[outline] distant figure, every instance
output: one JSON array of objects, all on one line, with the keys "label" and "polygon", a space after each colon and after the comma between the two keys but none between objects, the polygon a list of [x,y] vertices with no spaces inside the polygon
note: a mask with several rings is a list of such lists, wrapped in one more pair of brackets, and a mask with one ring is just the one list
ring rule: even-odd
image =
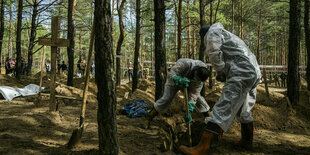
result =
[{"label": "distant figure", "polygon": [[51,70],[51,66],[50,61],[47,61],[45,64],[45,66],[46,72],[50,72]]},{"label": "distant figure", "polygon": [[21,58],[21,65],[22,71],[22,75],[27,75],[27,65],[28,67],[27,63],[24,58]]},{"label": "distant figure", "polygon": [[62,61],[62,63],[60,67],[62,71],[63,72],[67,70],[67,64],[66,66],[65,61]]},{"label": "distant figure", "polygon": [[15,63],[13,59],[11,57],[9,63],[10,63],[10,67],[13,68],[15,67]]},{"label": "distant figure", "polygon": [[279,77],[277,73],[275,73],[274,78],[273,76],[274,80],[275,86],[279,86],[280,87]]},{"label": "distant figure", "polygon": [[5,69],[6,73],[4,74],[10,74],[11,72],[10,61],[9,63],[10,59],[7,57],[5,64]]},{"label": "distant figure", "polygon": [[132,79],[133,75],[133,70],[132,66],[129,66],[128,69],[128,77],[130,82],[130,76]]},{"label": "distant figure", "polygon": [[80,76],[84,76],[84,74],[86,66],[85,60],[79,59],[78,62],[77,66],[78,70],[78,72],[82,75]]},{"label": "distant figure", "polygon": [[92,60],[91,69],[91,73],[94,74],[95,74],[95,65],[94,60]]},{"label": "distant figure", "polygon": [[286,87],[286,77],[287,77],[285,73],[283,71],[280,76],[281,79],[282,87]]}]

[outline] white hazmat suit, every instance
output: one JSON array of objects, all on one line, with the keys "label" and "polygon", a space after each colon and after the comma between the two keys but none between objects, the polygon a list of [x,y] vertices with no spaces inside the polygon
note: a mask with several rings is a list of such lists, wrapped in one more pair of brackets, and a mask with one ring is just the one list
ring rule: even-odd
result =
[{"label": "white hazmat suit", "polygon": [[195,68],[200,67],[208,68],[206,64],[199,60],[185,59],[179,59],[176,63],[171,69],[168,73],[163,96],[158,100],[155,102],[154,107],[155,108],[157,112],[162,113],[166,112],[169,108],[174,97],[180,88],[176,86],[175,85],[173,79],[174,75],[175,76],[187,77],[190,81],[188,89],[188,96],[189,100],[187,101],[192,101],[195,105],[196,112],[197,111],[201,113],[203,112],[207,112],[210,108],[206,101],[205,100],[200,94],[201,90],[203,86],[203,82],[201,81],[197,81],[190,78],[192,72]]},{"label": "white hazmat suit", "polygon": [[204,42],[206,46],[206,52],[213,67],[218,72],[222,72],[226,75],[227,79],[220,97],[219,101],[215,104],[209,117],[206,117],[206,123],[211,122],[215,123],[221,127],[226,133],[234,118],[241,123],[248,123],[253,121],[251,110],[253,108],[256,101],[256,87],[261,78],[261,73],[255,56],[246,45],[239,37],[224,29],[223,25],[220,23],[214,23],[204,37]]}]

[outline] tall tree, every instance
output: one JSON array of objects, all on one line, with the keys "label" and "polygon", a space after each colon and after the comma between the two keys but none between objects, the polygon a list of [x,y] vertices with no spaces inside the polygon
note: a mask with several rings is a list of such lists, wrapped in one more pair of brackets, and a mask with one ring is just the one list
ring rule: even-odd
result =
[{"label": "tall tree", "polygon": [[154,7],[155,15],[154,19],[155,23],[155,80],[156,84],[155,95],[155,100],[157,100],[162,96],[164,88],[166,78],[167,74],[166,60],[165,41],[165,0],[155,0],[154,3]]},{"label": "tall tree", "polygon": [[18,8],[17,19],[17,23],[16,40],[16,70],[15,68],[16,72],[16,76],[19,80],[21,73],[22,70],[21,65],[21,40],[22,24],[22,16],[23,4],[23,0],[18,0]]},{"label": "tall tree", "polygon": [[[32,64],[33,60],[33,49],[35,45],[36,32],[37,26],[36,22],[38,11],[38,0],[34,0],[33,3],[32,15],[31,20],[31,30],[29,39],[28,52],[28,64]],[[27,68],[27,75],[31,75],[31,73],[32,65],[28,65]]]},{"label": "tall tree", "polygon": [[231,18],[232,22],[231,25],[232,29],[231,32],[234,33],[234,0],[231,0],[232,4],[231,3],[232,11],[232,20]]},{"label": "tall tree", "polygon": [[76,0],[69,0],[68,3],[68,38],[70,42],[70,44],[68,48],[67,47],[68,63],[68,70],[67,85],[69,86],[73,86],[74,62],[74,56],[75,40],[74,42],[75,36],[75,28],[74,24],[75,8]]},{"label": "tall tree", "polygon": [[[123,14],[122,12],[124,5],[126,1],[127,0],[122,0],[120,4],[119,5],[119,0],[117,0],[117,10],[119,18],[119,23],[120,35],[117,43],[116,54],[118,56],[122,55],[121,54],[122,42],[123,44],[124,38],[124,32],[123,28],[124,29],[123,21],[122,17],[123,19]],[[121,76],[120,78],[121,72],[121,66],[120,57],[116,57],[116,84],[119,86],[121,82]]]},{"label": "tall tree", "polygon": [[[210,25],[214,24],[213,23],[213,1],[214,0],[210,1]],[[209,84],[208,88],[211,89],[212,89],[213,86],[212,73],[209,78]],[[212,71],[212,66],[210,66],[210,70]],[[218,1],[218,5],[220,2],[221,1]],[[208,62],[208,58],[207,56],[207,60]]]},{"label": "tall tree", "polygon": [[287,94],[293,106],[296,106],[299,100],[299,65],[298,67],[299,61],[299,54],[300,48],[299,43],[300,45],[301,25],[300,21],[301,15],[301,0],[290,0],[290,4],[289,21],[290,21],[289,26],[289,43],[288,68],[287,89]]},{"label": "tall tree", "polygon": [[178,58],[179,60],[182,56],[181,52],[182,44],[182,39],[181,41],[182,37],[182,0],[178,0],[178,10],[177,17],[178,25],[178,29],[177,44],[178,42],[177,47],[177,52]]},{"label": "tall tree", "polygon": [[140,6],[141,8],[140,0],[136,0],[136,37],[135,44],[134,61],[133,75],[132,92],[134,92],[137,87],[138,83],[138,76],[139,64],[138,60],[139,56],[140,44]]},{"label": "tall tree", "polygon": [[307,74],[306,72],[307,76],[307,87],[309,91],[310,89],[310,25],[309,27],[310,21],[310,0],[305,0],[304,5],[304,21],[305,37],[306,44],[307,56]]},{"label": "tall tree", "polygon": [[[199,0],[200,4],[199,2],[199,6],[200,12],[199,10],[200,16],[200,27],[202,27],[206,24],[205,17],[205,1],[203,0]],[[206,48],[204,44],[203,38],[200,38],[201,42],[200,41],[199,60],[200,60],[204,62],[205,48]]]},{"label": "tall tree", "polygon": [[[0,20],[0,59],[2,55],[2,46],[3,42],[2,39],[3,41],[4,31],[4,12],[5,4],[6,0],[1,0],[1,5]],[[0,60],[0,65],[1,63],[1,58]],[[0,75],[1,73],[1,68],[0,70]]]},{"label": "tall tree", "polygon": [[191,25],[190,10],[190,0],[187,0],[187,14],[188,30],[188,37],[187,35],[188,39],[188,42],[187,55],[186,54],[187,58],[191,58],[192,53],[191,52]]},{"label": "tall tree", "polygon": [[95,60],[96,72],[95,76],[98,89],[97,97],[98,101],[98,109],[97,118],[98,124],[99,146],[99,154],[117,155],[119,152],[119,147],[117,135],[116,104],[115,83],[113,77],[113,62],[114,60],[112,56],[113,54],[112,26],[111,11],[111,0],[95,0],[95,10],[94,15],[95,23]]},{"label": "tall tree", "polygon": [[[199,0],[199,9],[200,19],[199,24],[200,22],[200,27],[202,27],[206,24],[205,17],[205,1],[203,0]],[[200,41],[199,54],[199,60],[202,60],[200,61],[205,62],[205,47],[206,49],[204,42],[204,38],[200,38],[201,43]],[[200,93],[204,98],[205,95],[205,85],[203,85],[203,87]]]},{"label": "tall tree", "polygon": [[257,50],[256,54],[257,62],[260,62],[260,43],[261,37],[262,21],[262,14],[263,0],[260,0],[260,7],[259,11],[258,24],[258,31],[257,46]]}]

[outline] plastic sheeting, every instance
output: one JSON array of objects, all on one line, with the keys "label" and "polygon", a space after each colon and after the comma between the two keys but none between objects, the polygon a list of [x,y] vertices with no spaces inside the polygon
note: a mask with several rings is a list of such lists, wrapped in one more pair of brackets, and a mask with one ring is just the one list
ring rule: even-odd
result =
[{"label": "plastic sheeting", "polygon": [[[27,96],[34,95],[39,93],[39,86],[34,84],[30,84],[25,87],[23,88],[15,88],[7,86],[0,86],[0,92],[5,99],[5,100],[9,100],[10,101],[15,98],[19,96]],[[44,89],[44,87],[41,88]]]}]

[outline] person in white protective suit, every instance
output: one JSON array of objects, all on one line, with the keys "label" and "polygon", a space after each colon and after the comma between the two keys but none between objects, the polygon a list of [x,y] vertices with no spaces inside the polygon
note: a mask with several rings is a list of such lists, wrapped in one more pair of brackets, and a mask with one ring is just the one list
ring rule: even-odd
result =
[{"label": "person in white protective suit", "polygon": [[261,74],[255,55],[250,50],[247,46],[240,38],[224,29],[223,25],[220,23],[216,23],[210,26],[205,26],[200,29],[200,34],[206,46],[206,52],[213,67],[217,73],[216,79],[222,82],[226,82],[223,88],[223,90],[218,102],[215,104],[209,117],[205,118],[206,126],[198,145],[194,147],[188,147],[181,145],[180,150],[188,155],[207,155],[211,148],[215,147],[222,138],[222,134],[228,130],[234,119],[241,123],[241,133],[242,137],[240,141],[236,142],[236,145],[248,149],[252,149],[253,135],[253,119],[251,111],[254,106],[256,99],[256,88],[258,83],[260,82]]},{"label": "person in white protective suit", "polygon": [[189,112],[190,110],[189,116],[184,115],[185,122],[189,124],[192,120],[191,114],[195,108],[199,112],[205,114],[203,115],[207,116],[210,108],[206,101],[200,94],[204,81],[209,77],[211,73],[208,68],[206,64],[199,60],[185,59],[179,59],[176,63],[171,69],[168,73],[163,95],[160,99],[156,101],[153,108],[148,115],[145,120],[144,128],[150,128],[150,123],[154,117],[160,113],[165,113],[169,108],[174,97],[179,90],[183,90],[184,87],[187,87],[188,91],[188,96]]}]

